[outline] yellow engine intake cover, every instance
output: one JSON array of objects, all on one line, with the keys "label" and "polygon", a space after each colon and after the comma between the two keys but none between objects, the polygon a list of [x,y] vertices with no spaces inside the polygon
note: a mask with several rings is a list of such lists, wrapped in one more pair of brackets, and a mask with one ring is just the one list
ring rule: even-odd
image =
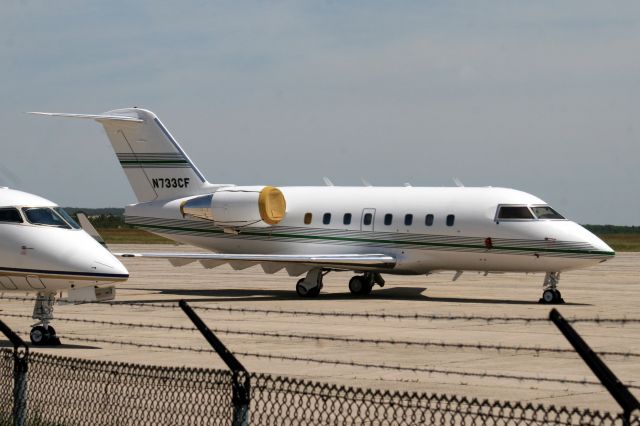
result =
[{"label": "yellow engine intake cover", "polygon": [[266,224],[274,225],[278,223],[284,218],[286,210],[286,201],[281,191],[277,188],[270,186],[265,186],[260,192],[258,203],[259,203],[259,211],[262,219]]}]

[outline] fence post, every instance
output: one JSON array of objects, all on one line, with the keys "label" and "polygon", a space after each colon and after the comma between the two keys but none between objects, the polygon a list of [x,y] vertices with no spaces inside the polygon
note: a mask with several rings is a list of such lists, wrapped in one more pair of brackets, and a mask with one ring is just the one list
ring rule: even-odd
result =
[{"label": "fence post", "polygon": [[635,397],[588,345],[575,330],[562,316],[556,309],[552,309],[549,314],[549,319],[556,325],[607,390],[623,409],[624,424],[629,426],[631,413],[640,407],[640,403]]},{"label": "fence post", "polygon": [[215,335],[187,303],[185,300],[180,300],[179,305],[185,313],[232,372],[232,402],[234,407],[232,423],[233,426],[247,426],[249,417],[250,389],[250,376],[248,372],[245,368],[233,354]]},{"label": "fence post", "polygon": [[[26,421],[27,401],[27,377],[29,352],[28,347],[21,338],[10,329],[4,322],[0,320],[0,331],[10,340],[14,347],[13,353],[14,369],[13,410],[12,409],[13,426],[24,426]],[[20,351],[18,347],[23,347],[25,351]]]}]

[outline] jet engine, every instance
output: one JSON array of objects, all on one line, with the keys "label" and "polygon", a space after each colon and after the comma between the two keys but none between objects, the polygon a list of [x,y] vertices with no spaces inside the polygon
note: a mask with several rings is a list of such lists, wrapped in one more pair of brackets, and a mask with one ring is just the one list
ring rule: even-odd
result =
[{"label": "jet engine", "polygon": [[277,188],[269,186],[257,186],[245,187],[235,186],[222,188],[211,194],[190,198],[182,203],[180,209],[182,216],[186,218],[197,218],[212,221],[219,226],[233,228],[248,226],[255,226],[264,227],[277,224],[284,218],[286,211],[286,201],[281,191]]}]

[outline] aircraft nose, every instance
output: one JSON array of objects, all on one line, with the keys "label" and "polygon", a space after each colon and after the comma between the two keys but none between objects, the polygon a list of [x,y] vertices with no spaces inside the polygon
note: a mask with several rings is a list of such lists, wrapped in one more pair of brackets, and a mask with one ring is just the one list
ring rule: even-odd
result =
[{"label": "aircraft nose", "polygon": [[603,255],[612,257],[615,255],[615,251],[607,244],[601,239],[591,232],[583,228],[583,240],[591,246],[593,251]]},{"label": "aircraft nose", "polygon": [[594,235],[595,239],[598,240],[593,243],[593,244],[596,250],[599,251],[603,252],[609,255],[613,256],[615,255],[615,251],[607,244],[602,240],[596,236]]},{"label": "aircraft nose", "polygon": [[93,261],[93,267],[96,273],[100,274],[104,274],[106,278],[113,277],[111,278],[125,279],[129,277],[129,273],[125,266],[116,258],[109,252],[106,249],[104,254]]}]

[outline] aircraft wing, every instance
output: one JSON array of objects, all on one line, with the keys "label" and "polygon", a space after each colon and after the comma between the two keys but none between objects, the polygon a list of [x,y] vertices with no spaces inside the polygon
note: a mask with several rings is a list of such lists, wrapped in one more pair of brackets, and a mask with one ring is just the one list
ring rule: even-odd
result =
[{"label": "aircraft wing", "polygon": [[149,253],[114,253],[114,255],[127,258],[135,257],[146,258],[167,259],[175,266],[181,266],[198,261],[206,268],[213,268],[228,263],[233,268],[239,270],[260,264],[266,273],[275,273],[285,267],[290,276],[296,276],[316,267],[347,270],[368,269],[376,269],[381,268],[390,269],[395,266],[396,261],[394,257],[382,254],[331,254],[309,255],[263,254],[238,254],[216,253],[183,253],[177,252],[171,253],[151,252]]}]

